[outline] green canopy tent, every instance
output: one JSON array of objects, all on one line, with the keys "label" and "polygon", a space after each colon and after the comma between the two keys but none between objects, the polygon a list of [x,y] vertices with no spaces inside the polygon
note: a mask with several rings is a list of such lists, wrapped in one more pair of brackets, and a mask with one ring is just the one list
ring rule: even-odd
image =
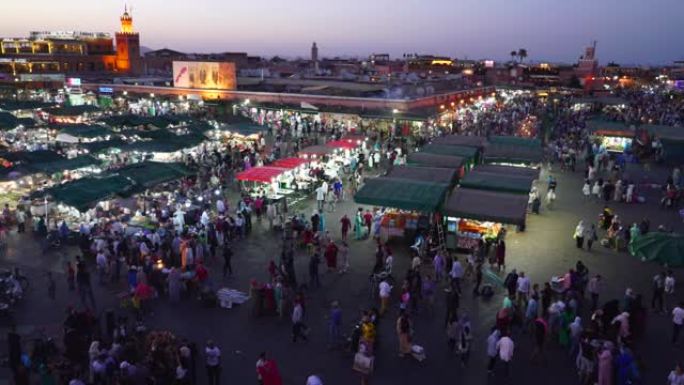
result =
[{"label": "green canopy tent", "polygon": [[[199,134],[193,133],[185,135],[176,135],[165,130],[155,130],[161,133],[159,133],[154,135],[154,139],[150,140],[143,140],[131,143],[120,147],[122,152],[136,151],[140,152],[157,153],[170,153],[194,147],[205,141],[205,137]],[[168,135],[162,135],[163,132],[168,132]]]},{"label": "green canopy tent", "polygon": [[487,140],[485,137],[477,136],[455,135],[446,135],[448,136],[438,137],[433,139],[432,142],[433,144],[454,146],[463,146],[472,147],[476,148],[481,151],[485,148],[487,144]]},{"label": "green canopy tent", "polygon": [[23,126],[25,128],[34,128],[38,126],[39,124],[35,119],[31,118],[18,118],[17,120],[19,125]]},{"label": "green canopy tent", "polygon": [[56,103],[50,103],[38,101],[22,100],[0,100],[0,110],[7,111],[35,110],[45,108],[54,107]]},{"label": "green canopy tent", "polygon": [[77,106],[67,106],[53,107],[45,110],[48,114],[56,116],[78,116],[86,114],[98,112],[100,111],[99,107],[91,105],[81,105]]},{"label": "green canopy tent", "polygon": [[461,169],[464,165],[464,158],[456,156],[440,155],[420,152],[409,153],[407,157],[407,164],[442,168],[449,168],[459,170],[459,176],[461,173]]},{"label": "green canopy tent", "polygon": [[459,183],[462,188],[466,188],[480,190],[496,191],[519,194],[529,194],[532,186],[533,179],[525,176],[486,172],[479,171],[477,167],[461,179]]},{"label": "green canopy tent", "polygon": [[673,234],[658,232],[650,232],[644,235],[641,235],[631,241],[628,248],[631,254],[639,258],[643,261],[653,261],[671,267],[677,267],[684,266],[684,236],[679,234]]},{"label": "green canopy tent", "polygon": [[109,140],[85,143],[81,143],[80,147],[88,151],[89,153],[94,154],[102,153],[112,149],[117,149],[127,144],[126,142],[119,138],[114,138]]},{"label": "green canopy tent", "polygon": [[38,150],[36,151],[21,151],[5,153],[3,156],[6,159],[10,161],[30,165],[28,164],[45,163],[58,161],[64,158],[55,151],[47,150]]},{"label": "green canopy tent", "polygon": [[542,161],[543,151],[541,147],[537,147],[529,146],[498,143],[491,143],[484,152],[484,163],[491,163],[523,164],[527,165],[540,163]]},{"label": "green canopy tent", "polygon": [[42,193],[33,194],[39,196],[48,195],[52,196],[55,201],[75,208],[81,211],[84,211],[101,201],[113,198],[118,195],[128,195],[133,186],[131,180],[119,175],[106,175],[99,177],[94,176],[79,179],[69,183],[58,185],[46,190]]},{"label": "green canopy tent", "polygon": [[414,181],[432,182],[446,184],[453,186],[456,182],[458,177],[455,169],[415,166],[394,166],[386,175],[387,177],[395,179],[404,179]]},{"label": "green canopy tent", "polygon": [[110,128],[104,125],[98,124],[70,124],[66,125],[59,125],[55,127],[59,132],[56,138],[57,141],[72,143],[77,143],[83,139],[105,138],[113,134]]},{"label": "green canopy tent", "polygon": [[47,175],[51,175],[65,171],[71,171],[92,166],[98,165],[101,163],[95,158],[88,155],[83,155],[70,159],[62,158],[58,160],[48,162],[28,164],[28,169],[38,173],[42,173]]},{"label": "green canopy tent", "polygon": [[269,127],[249,122],[239,122],[235,123],[230,123],[221,130],[244,136],[249,136],[262,133],[269,129],[267,128]]},{"label": "green canopy tent", "polygon": [[430,144],[421,148],[421,152],[439,155],[457,156],[464,158],[465,166],[469,169],[479,162],[479,158],[478,149],[474,147],[455,145],[448,145]]},{"label": "green canopy tent", "polygon": [[457,188],[453,192],[444,207],[443,212],[447,216],[477,220],[524,226],[526,216],[528,199],[525,195],[491,191],[476,190],[464,188]]},{"label": "green canopy tent", "polygon": [[476,169],[478,171],[492,173],[523,176],[530,178],[532,180],[538,179],[540,175],[540,168],[518,167],[508,166],[488,164],[484,164],[482,165],[478,165]]},{"label": "green canopy tent", "polygon": [[429,213],[437,211],[442,204],[448,188],[448,184],[440,183],[412,181],[404,179],[397,179],[385,177],[380,177],[367,180],[363,187],[358,191],[354,197],[356,203]]},{"label": "green canopy tent", "polygon": [[0,112],[0,130],[11,130],[15,128],[19,125],[19,120],[13,115],[7,112]]},{"label": "green canopy tent", "polygon": [[191,170],[184,165],[179,163],[165,163],[149,161],[126,166],[115,173],[132,181],[136,187],[143,189],[151,188],[157,185],[179,179],[194,174]]}]

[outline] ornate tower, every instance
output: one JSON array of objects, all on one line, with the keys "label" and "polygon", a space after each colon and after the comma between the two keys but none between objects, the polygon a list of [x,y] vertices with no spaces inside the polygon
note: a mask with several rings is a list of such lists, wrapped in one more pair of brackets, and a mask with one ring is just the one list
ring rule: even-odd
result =
[{"label": "ornate tower", "polygon": [[120,18],[121,24],[121,30],[115,34],[116,46],[116,62],[117,70],[121,72],[127,72],[133,74],[137,74],[141,73],[142,67],[142,62],[140,54],[140,43],[139,34],[133,30],[133,21],[132,17],[129,13],[126,6],[124,12]]}]

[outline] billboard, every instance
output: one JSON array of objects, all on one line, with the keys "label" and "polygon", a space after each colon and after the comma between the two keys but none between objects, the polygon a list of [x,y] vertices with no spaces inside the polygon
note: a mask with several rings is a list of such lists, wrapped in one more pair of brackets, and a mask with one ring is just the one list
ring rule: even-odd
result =
[{"label": "billboard", "polygon": [[211,89],[220,90],[235,90],[237,85],[235,64],[231,62],[185,62],[173,61],[173,67],[174,87],[181,88]]}]

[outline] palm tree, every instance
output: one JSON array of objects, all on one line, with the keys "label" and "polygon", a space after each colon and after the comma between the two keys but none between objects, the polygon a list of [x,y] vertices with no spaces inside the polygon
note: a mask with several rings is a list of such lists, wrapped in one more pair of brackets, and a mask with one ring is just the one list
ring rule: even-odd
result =
[{"label": "palm tree", "polygon": [[518,52],[514,50],[510,52],[510,55],[512,59],[512,62],[515,62],[515,58],[518,54]]},{"label": "palm tree", "polygon": [[527,50],[523,48],[521,48],[520,50],[519,48],[517,55],[520,59],[521,62],[525,61],[524,60],[528,55]]}]

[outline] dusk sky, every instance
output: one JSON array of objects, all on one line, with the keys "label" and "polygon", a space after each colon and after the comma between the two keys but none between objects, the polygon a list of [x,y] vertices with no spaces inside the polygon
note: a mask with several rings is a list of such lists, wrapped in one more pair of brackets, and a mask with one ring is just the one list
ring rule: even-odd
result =
[{"label": "dusk sky", "polygon": [[[511,49],[526,48],[532,61],[544,60],[574,62],[592,40],[598,40],[598,58],[604,64],[611,60],[624,63],[665,64],[684,59],[684,0],[334,0],[259,0],[241,1],[219,0],[136,0],[127,2],[132,5],[135,27],[141,34],[141,45],[151,48],[170,48],[186,52],[239,51],[255,55],[308,56],[312,41],[319,43],[320,56],[367,55],[371,53],[390,53],[394,58],[406,53],[438,54],[456,57],[506,59]],[[118,18],[124,7],[124,0],[3,0],[0,36],[22,37],[32,30],[73,30],[113,32],[118,29]]]}]

